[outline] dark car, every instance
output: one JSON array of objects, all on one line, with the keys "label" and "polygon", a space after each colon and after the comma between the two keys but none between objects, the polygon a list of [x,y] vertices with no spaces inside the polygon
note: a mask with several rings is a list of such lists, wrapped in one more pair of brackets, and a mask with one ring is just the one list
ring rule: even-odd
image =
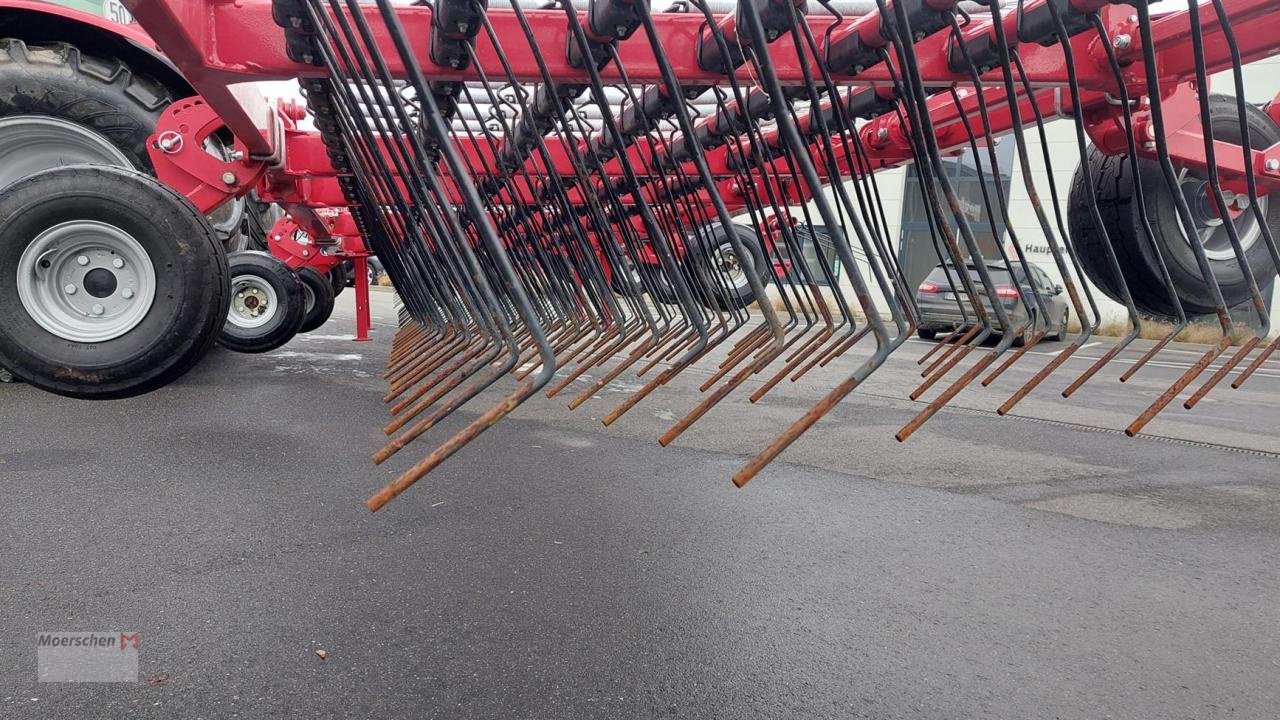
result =
[{"label": "dark car", "polygon": [[[1047,339],[1061,340],[1066,333],[1069,316],[1069,307],[1062,287],[1053,283],[1039,268],[1031,265],[1031,279],[1026,278],[1020,266],[1011,270],[1005,265],[997,263],[986,266],[995,287],[995,294],[1015,328],[1025,324],[1030,311],[1037,329],[1046,329]],[[939,331],[952,331],[978,321],[955,265],[947,263],[936,266],[917,289],[917,301],[920,312],[918,335],[925,339],[934,339]],[[981,297],[983,305],[997,332],[1003,332],[980,278],[977,264],[966,263],[965,268]],[[1048,326],[1039,314],[1039,306],[1030,293],[1037,293],[1047,311]],[[1031,301],[1029,310],[1023,303],[1014,279]],[[964,303],[968,320],[960,309],[960,302]],[[1024,337],[1018,337],[1014,342],[1020,345]]]}]

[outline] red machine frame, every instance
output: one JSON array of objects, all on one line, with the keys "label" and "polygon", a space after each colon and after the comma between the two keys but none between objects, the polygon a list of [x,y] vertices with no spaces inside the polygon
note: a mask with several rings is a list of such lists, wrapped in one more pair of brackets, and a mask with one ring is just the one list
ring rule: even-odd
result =
[{"label": "red machine frame", "polygon": [[[346,205],[319,133],[297,129],[305,112],[294,103],[269,104],[246,82],[316,77],[322,70],[288,59],[272,16],[271,0],[129,0],[125,2],[201,95],[168,108],[150,149],[159,177],[188,196],[204,212],[257,186],[263,198],[281,203],[316,245],[334,247],[361,265],[366,254],[350,218],[319,213]],[[1191,167],[1204,166],[1204,148],[1199,133],[1188,13],[1184,11],[1157,17],[1151,26],[1162,74],[1171,159]],[[1120,111],[1113,99],[1118,91],[1097,37],[1085,34],[1072,42],[1084,114],[1094,142],[1110,152],[1123,152],[1125,141]],[[1061,47],[1024,44],[1020,52],[1035,96],[1017,95],[1023,119],[1031,117],[1032,102],[1045,117],[1075,112],[1062,89],[1068,84]],[[701,69],[696,54],[699,36],[709,32],[699,15],[664,13],[653,16],[678,75],[689,83],[720,81],[723,76]],[[1280,17],[1273,0],[1227,0],[1244,62],[1280,53],[1280,39],[1265,20]],[[858,129],[873,169],[897,167],[912,160],[909,132],[897,115],[885,114]],[[944,93],[931,100],[930,113],[941,149],[959,152],[967,145],[968,129],[979,136],[976,95],[966,96],[961,106]],[[919,42],[920,73],[928,85],[967,85],[970,77],[953,72],[947,65],[948,33],[938,33]],[[745,208],[746,196],[729,164],[730,146],[705,153],[729,210]],[[1112,36],[1127,38],[1116,50],[1123,62],[1137,56],[1136,18],[1122,5],[1101,9]],[[564,48],[567,34],[563,13],[550,10],[525,11],[539,45]],[[993,133],[1013,127],[1007,97],[994,69],[983,77],[993,83],[983,90]],[[632,82],[660,82],[659,68],[641,43],[619,43]],[[803,84],[806,72],[790,39],[782,36],[770,49],[783,84]],[[1280,145],[1253,150],[1253,167],[1262,193],[1280,187]],[[225,162],[199,151],[201,137],[224,126],[236,136],[236,160]],[[1219,170],[1228,189],[1236,189],[1246,171],[1239,148],[1220,141]],[[854,90],[891,85],[892,75],[883,65],[833,80]],[[336,255],[305,256],[306,251],[283,239],[272,247],[294,267],[308,263],[323,270],[336,261]],[[398,18],[411,36],[427,37],[432,23],[430,7],[397,7]],[[520,80],[538,82],[542,78],[526,47],[513,43],[505,58]],[[1230,68],[1231,57],[1221,34],[1209,28],[1204,39],[1209,71]],[[546,169],[530,159],[529,171],[574,175],[568,152],[555,138],[546,138],[554,166]],[[876,15],[846,19],[825,38],[832,44],[847,34],[877,30]],[[435,80],[467,80],[474,72],[433,64],[424,44],[419,60]],[[797,204],[807,199],[806,189],[777,179],[784,173],[760,173],[761,181],[774,182],[777,195]],[[550,57],[551,71],[558,81],[586,80],[586,74],[561,58]],[[1136,98],[1146,92],[1141,63],[1130,63],[1124,71],[1129,93]],[[494,9],[487,12],[498,33],[517,32],[513,11]],[[845,164],[828,168],[814,152],[821,177],[830,182],[860,171]],[[458,140],[459,149],[470,159],[492,158],[491,148]],[[994,34],[990,21],[976,18],[964,31],[967,39]],[[808,20],[816,36],[823,37],[836,18],[812,15]],[[387,37],[378,37],[395,75],[405,74]],[[1151,137],[1144,111],[1134,113],[1135,131],[1144,141]],[[476,56],[496,60],[496,50],[483,37],[476,39]],[[517,199],[535,202],[534,190],[516,183]],[[626,151],[635,159],[652,150],[642,140]],[[1006,34],[1014,34],[1016,18],[1012,12],[1004,16]],[[367,312],[360,313],[360,337],[367,337]],[[605,176],[619,174],[619,161],[606,164]],[[732,32],[733,15],[722,20],[720,29]],[[704,191],[694,196],[694,205],[710,196]]]}]

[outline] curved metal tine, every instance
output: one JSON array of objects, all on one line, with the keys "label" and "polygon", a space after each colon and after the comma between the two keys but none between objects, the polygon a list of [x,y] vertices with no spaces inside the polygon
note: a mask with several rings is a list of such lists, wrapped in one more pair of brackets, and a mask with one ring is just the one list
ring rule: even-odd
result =
[{"label": "curved metal tine", "polygon": [[[544,367],[535,378],[520,384],[513,392],[439,447],[427,457],[369,499],[367,504],[372,511],[380,508],[501,418],[550,381],[556,369],[554,355],[534,310],[489,219],[476,187],[467,175],[455,147],[448,140],[450,131],[428,89],[428,85],[390,0],[378,0],[377,4],[388,34],[400,55],[410,81],[417,89],[427,130],[442,139],[441,155],[462,196],[463,205],[469,212],[482,247],[487,250],[500,277],[506,284],[505,295],[539,347]],[[420,163],[421,175],[439,198],[446,198],[430,163]],[[469,244],[463,243],[462,251],[472,269],[479,272],[480,268]],[[347,0],[357,24],[364,23],[356,0]],[[387,449],[393,451],[403,446],[403,436],[394,439]],[[445,205],[445,215],[457,223],[452,207]],[[365,44],[371,50],[378,46],[366,35]],[[524,19],[517,2],[512,2],[518,18]],[[502,326],[506,326],[506,316],[498,315]],[[514,352],[508,363],[513,363],[519,352]],[[510,371],[509,365],[502,369],[503,374]],[[363,30],[368,35],[368,26],[365,22]],[[379,70],[387,75],[385,65]],[[375,53],[373,60],[382,61]]]},{"label": "curved metal tine", "polygon": [[[1113,272],[1118,280],[1121,297],[1135,335],[1140,331],[1141,320],[1110,239],[1110,234],[1102,217],[1095,193],[1086,192],[1085,203],[1091,218],[1103,239],[1102,247]],[[1070,38],[1058,9],[1051,2],[1048,7],[1058,31],[1059,44],[1063,51],[1069,91],[1074,108],[1082,107],[1078,78],[1074,62],[1075,58]],[[1052,359],[997,410],[997,414],[1006,414],[1012,407],[1029,393],[1079,349],[1079,343],[1072,343]],[[1086,179],[1090,177],[1089,142],[1081,112],[1073,112],[1071,116],[1076,138],[1077,150]]]},{"label": "curved metal tine", "polygon": [[[1042,156],[1046,168],[1052,167],[1043,115],[1035,98],[1035,91],[1028,82],[1015,46],[1007,39],[999,8],[991,8],[991,14],[996,46],[1000,57],[1004,93],[1011,115],[1011,126],[1024,187],[1057,268],[1082,326],[1081,334],[1015,393],[1015,397],[1022,397],[1046,377],[1072,353],[1084,344],[1095,328],[1100,317],[1095,300],[1087,284],[1080,286],[1093,314],[1087,313],[1067,262],[1068,258],[1078,277],[1083,277],[1074,249],[1066,240],[1068,236],[1063,220],[1056,183],[1051,172],[1046,175],[1057,229],[1063,239],[1062,245],[1044,211],[1044,204],[1034,181],[1030,155],[1023,126],[1024,120],[1019,99],[1019,90],[1013,75],[1016,70],[1021,80],[1022,89],[1032,113],[1040,140]],[[1013,406],[1007,401],[1002,407],[1006,412]]]},{"label": "curved metal tine", "polygon": [[[966,65],[978,110],[991,175],[995,180],[996,200],[993,204],[983,170],[983,162],[972,124],[966,119],[960,123],[964,128],[978,176],[984,179],[979,183],[984,205],[990,219],[997,218],[996,207],[1004,229],[1008,234],[1025,282],[1020,282],[1000,242],[1001,254],[1023,307],[1029,309],[1028,295],[1034,299],[1039,318],[1045,318],[1045,330],[1038,330],[1032,320],[1022,331],[1025,336],[1024,345],[1011,354],[981,382],[984,387],[988,386],[1043,338],[1048,328],[1049,312],[1040,293],[1024,289],[1032,286],[1033,275],[1008,211],[1008,200],[1003,184],[999,178],[1000,168],[996,150],[996,141],[991,129],[989,109],[986,97],[986,89],[962,35],[961,26],[956,16],[950,18],[954,42],[952,46],[959,48]],[[964,104],[959,91],[953,86],[949,91],[957,110],[963,112]],[[1019,103],[1019,98],[1005,96],[1008,103]]]},{"label": "curved metal tine", "polygon": [[[739,6],[751,41],[751,52],[755,59],[761,83],[768,95],[778,118],[778,129],[781,140],[794,151],[802,176],[820,215],[833,232],[838,256],[843,264],[876,343],[876,350],[841,383],[767,446],[733,477],[734,485],[743,486],[883,363],[890,353],[905,341],[905,336],[891,339],[841,228],[835,225],[835,214],[822,191],[822,183],[811,160],[804,152],[805,144],[785,108],[785,96],[770,58],[763,26],[758,10],[752,2]],[[854,230],[862,237],[867,233],[856,215],[850,218]]]},{"label": "curved metal tine", "polygon": [[[900,77],[884,52],[886,64],[898,95],[904,99],[896,114],[902,127],[912,129],[906,133],[920,176],[920,184],[924,209],[931,225],[943,239],[942,245],[961,282],[978,322],[966,331],[954,345],[950,346],[920,373],[927,379],[908,396],[914,400],[940,379],[992,333],[993,327],[981,300],[974,281],[949,221],[944,219],[934,180],[937,168],[926,144],[925,131],[917,118],[919,111],[914,90],[908,87],[906,77]],[[985,262],[976,264],[985,272]],[[905,65],[905,61],[899,56],[899,62]],[[957,302],[963,302],[957,293]],[[901,110],[906,109],[906,117]]]},{"label": "curved metal tine", "polygon": [[[1176,175],[1169,156],[1161,99],[1159,93],[1149,7],[1146,2],[1139,2],[1137,6],[1138,22],[1149,101],[1150,117],[1159,164],[1166,184],[1170,190],[1179,219],[1187,238],[1195,238],[1194,223],[1185,199],[1179,190]],[[1234,325],[1203,247],[1199,242],[1188,242],[1192,250],[1202,277],[1210,288],[1222,334],[1221,340],[1176,380],[1145,410],[1125,428],[1126,435],[1133,437],[1230,346]]]},{"label": "curved metal tine", "polygon": [[[1133,186],[1139,221],[1150,248],[1157,260],[1170,301],[1175,310],[1177,322],[1168,334],[1145,353],[1121,378],[1122,382],[1144,365],[1169,343],[1187,326],[1187,318],[1164,258],[1163,252],[1156,241],[1147,208],[1142,182],[1134,182]],[[1112,74],[1116,81],[1124,124],[1129,166],[1135,178],[1140,178],[1140,165],[1134,133],[1132,107],[1133,103],[1107,28],[1098,14],[1091,14],[1090,20],[1103,46]],[[1063,398],[1069,397],[1128,346],[1140,335],[1141,328],[1135,324],[1128,334],[1113,346],[1062,391]]]},{"label": "curved metal tine", "polygon": [[[1251,265],[1247,257],[1223,192],[1218,171],[1208,92],[1209,83],[1206,70],[1204,42],[1199,5],[1193,0],[1189,4],[1191,36],[1195,62],[1199,104],[1210,187],[1216,207],[1241,270],[1247,278],[1251,297],[1259,320],[1259,329],[1203,385],[1184,402],[1184,409],[1191,410],[1270,333],[1271,321],[1266,304],[1257,285]],[[1246,116],[1243,108],[1239,108],[1244,152],[1246,173],[1252,176],[1254,171],[1251,161],[1251,146]],[[1264,237],[1273,260],[1279,255],[1268,232]],[[1244,102],[1242,77],[1236,87],[1237,105]],[[1230,44],[1234,45],[1234,37],[1225,33],[1226,27],[1222,25],[1223,18],[1219,15],[1219,25]],[[1265,229],[1266,222],[1259,225]]]},{"label": "curved metal tine", "polygon": [[[397,152],[388,153],[399,171],[404,172],[409,157],[397,134],[386,125],[384,120],[393,117],[386,104],[379,99],[377,105],[370,100],[366,84],[357,84],[369,107],[379,107],[381,111],[373,120],[382,136],[390,140],[389,146]],[[390,177],[383,154],[375,147],[369,148],[366,143],[357,149],[356,158],[372,159],[379,170],[371,176],[378,179],[373,183],[386,185],[386,178]],[[355,115],[345,114],[340,118],[346,125],[348,138],[373,138],[372,131],[362,113]],[[317,26],[322,27],[332,36],[336,34],[326,14],[312,9],[312,15],[318,19]],[[408,229],[416,233],[418,228],[430,231],[437,218],[430,216],[428,224],[421,226],[416,222],[396,223],[403,230]],[[395,200],[402,219],[410,217],[408,209],[401,198],[392,190],[386,190],[387,196]],[[331,45],[342,55],[346,67],[356,68],[356,64],[350,62],[350,54],[346,53],[342,45],[331,41]],[[471,304],[469,294],[464,286],[462,296],[474,318],[484,316],[478,314],[478,306]],[[416,252],[427,247],[422,237],[417,235],[417,241],[410,243],[409,250]],[[353,37],[340,12],[336,16],[343,28],[343,34],[349,42]],[[328,53],[327,60],[332,70],[338,74],[339,67],[333,55],[322,46],[322,51]],[[345,82],[340,85],[350,101],[354,99],[350,84]],[[368,76],[372,74],[362,60],[358,68]],[[425,195],[418,194],[417,201],[426,201]],[[387,257],[393,264],[397,256],[392,254]]]},{"label": "curved metal tine", "polygon": [[[1241,145],[1246,167],[1251,167],[1253,149],[1246,116],[1243,71],[1243,64],[1232,23],[1222,0],[1212,0],[1219,27],[1224,37],[1232,59],[1231,73],[1234,87],[1242,139]],[[1261,235],[1269,251],[1274,266],[1280,269],[1280,249],[1259,204],[1256,174],[1251,169],[1245,177],[1247,191],[1251,204],[1251,209],[1261,231]],[[1232,382],[1232,388],[1238,389],[1280,346],[1280,337],[1276,337]],[[1258,334],[1265,336],[1266,332]]]},{"label": "curved metal tine", "polygon": [[[755,355],[753,362],[748,364],[667,431],[658,441],[666,446],[697,420],[751,376],[760,372],[804,335],[800,332],[779,347],[775,344],[762,347]],[[802,181],[803,164],[809,163],[809,170],[816,174],[807,146],[801,141],[797,143],[787,142],[783,147],[783,158],[797,187]],[[803,15],[798,8],[793,8],[793,21],[790,25],[796,48],[801,58],[800,66],[806,69],[806,83],[811,103],[819,103],[818,90],[808,72],[799,35],[801,25],[807,33],[808,27]],[[786,116],[794,132],[799,123],[793,107],[785,94],[780,93],[779,97],[771,99],[777,114]],[[882,292],[887,292],[873,254],[869,249],[865,237],[859,237],[868,256],[868,261]],[[747,357],[746,352],[734,363],[722,367],[720,373],[705,385],[704,390]],[[837,209],[847,208],[851,215],[854,211],[843,188],[836,184],[836,190],[844,206],[837,205]],[[829,145],[828,130],[820,112],[817,116],[819,124],[817,135]],[[756,64],[769,62],[768,55],[753,51],[749,54]],[[823,161],[830,171],[839,167],[833,161],[834,153],[828,152],[828,158]],[[836,227],[845,227],[842,211],[837,213]],[[785,366],[781,375],[775,375],[774,383],[787,373]],[[807,207],[801,207],[811,227]],[[894,318],[901,332],[902,325],[895,312]],[[767,172],[766,163],[759,163],[761,172]],[[804,260],[803,248],[799,248],[800,252],[797,256]],[[811,187],[811,192],[822,193],[821,186],[815,190]],[[824,90],[834,87],[829,82]],[[819,57],[815,46],[814,57]],[[809,322],[806,330],[814,324]],[[810,34],[810,45],[814,45]],[[766,176],[766,187],[770,184]]]},{"label": "curved metal tine", "polygon": [[[605,423],[610,424],[638,402],[702,355],[707,344],[705,336],[681,359],[658,375],[605,417]],[[640,8],[639,19],[656,61],[664,84],[672,97],[679,98],[684,97],[682,86],[673,69],[660,40],[648,8]],[[717,190],[702,148],[696,143],[690,143],[691,157],[699,179],[707,190],[717,218],[726,228],[732,225],[732,219],[724,202]],[[761,312],[774,338],[774,344],[780,347],[783,343],[783,329],[770,303],[764,301],[760,306]],[[675,120],[684,137],[694,138],[693,127],[684,103],[676,103]],[[743,267],[749,284],[756,298],[765,298],[762,281],[754,267],[749,263]],[[725,235],[738,257],[749,257],[735,234],[730,232]]]},{"label": "curved metal tine", "polygon": [[[995,297],[995,287],[978,244],[966,219],[961,211],[954,188],[943,170],[934,126],[928,112],[927,99],[913,43],[902,39],[913,37],[909,18],[900,3],[893,3],[892,10],[896,21],[891,27],[892,43],[902,62],[902,72],[908,91],[904,96],[913,132],[919,135],[931,168],[935,171],[934,177],[947,200],[969,254],[973,258],[980,281],[990,297]],[[1006,332],[995,348],[984,352],[979,359],[894,436],[902,442],[947,403],[1012,345],[1014,332]],[[1014,327],[1000,302],[992,302],[992,308],[1001,327],[1008,331]],[[982,310],[985,318],[985,308],[980,299],[974,297],[975,311]],[[941,214],[934,188],[929,185],[936,211]],[[887,13],[886,0],[876,0],[883,13]],[[950,369],[940,368],[934,377],[943,377]],[[912,396],[918,397],[926,388],[922,385]]]},{"label": "curved metal tine", "polygon": [[[653,247],[681,308],[684,318],[696,336],[694,346],[678,363],[679,370],[696,358],[709,339],[708,329],[701,311],[694,302],[663,231],[652,209],[645,199],[641,183],[624,150],[630,143],[624,138],[603,92],[603,84],[595,64],[587,63],[586,68],[591,80],[590,88],[601,111],[605,134],[611,141],[611,147],[616,149],[616,157],[623,174],[624,187],[630,192],[650,243]],[[570,41],[578,44],[584,55],[589,56],[587,39],[574,8],[566,3],[564,7],[569,23]],[[621,413],[616,409],[604,419],[606,426]],[[634,394],[626,401],[633,405],[643,396]],[[616,63],[619,59],[615,48],[610,44],[612,60]],[[625,221],[625,214],[620,218]]]}]

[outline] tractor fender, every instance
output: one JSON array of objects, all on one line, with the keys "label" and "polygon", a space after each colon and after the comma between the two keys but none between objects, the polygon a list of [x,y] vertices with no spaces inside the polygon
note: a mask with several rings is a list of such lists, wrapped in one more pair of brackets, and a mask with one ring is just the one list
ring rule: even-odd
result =
[{"label": "tractor fender", "polygon": [[123,25],[85,11],[36,0],[0,0],[0,37],[12,37],[28,42],[57,41],[71,43],[83,51],[96,56],[117,59],[162,83],[177,98],[194,95],[195,91],[172,62],[161,53],[153,39],[137,24]]}]

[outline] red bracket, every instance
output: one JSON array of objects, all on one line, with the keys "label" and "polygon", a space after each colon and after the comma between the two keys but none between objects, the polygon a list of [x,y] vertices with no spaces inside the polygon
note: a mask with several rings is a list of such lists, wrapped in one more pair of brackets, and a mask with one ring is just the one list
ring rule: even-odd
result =
[{"label": "red bracket", "polygon": [[230,160],[214,155],[219,139],[209,139],[226,125],[199,95],[172,103],[162,112],[154,134],[148,139],[148,151],[158,179],[184,195],[203,213],[208,213],[230,199],[244,195],[254,187],[266,171],[266,163],[247,159],[246,147],[237,139],[228,151]]}]

